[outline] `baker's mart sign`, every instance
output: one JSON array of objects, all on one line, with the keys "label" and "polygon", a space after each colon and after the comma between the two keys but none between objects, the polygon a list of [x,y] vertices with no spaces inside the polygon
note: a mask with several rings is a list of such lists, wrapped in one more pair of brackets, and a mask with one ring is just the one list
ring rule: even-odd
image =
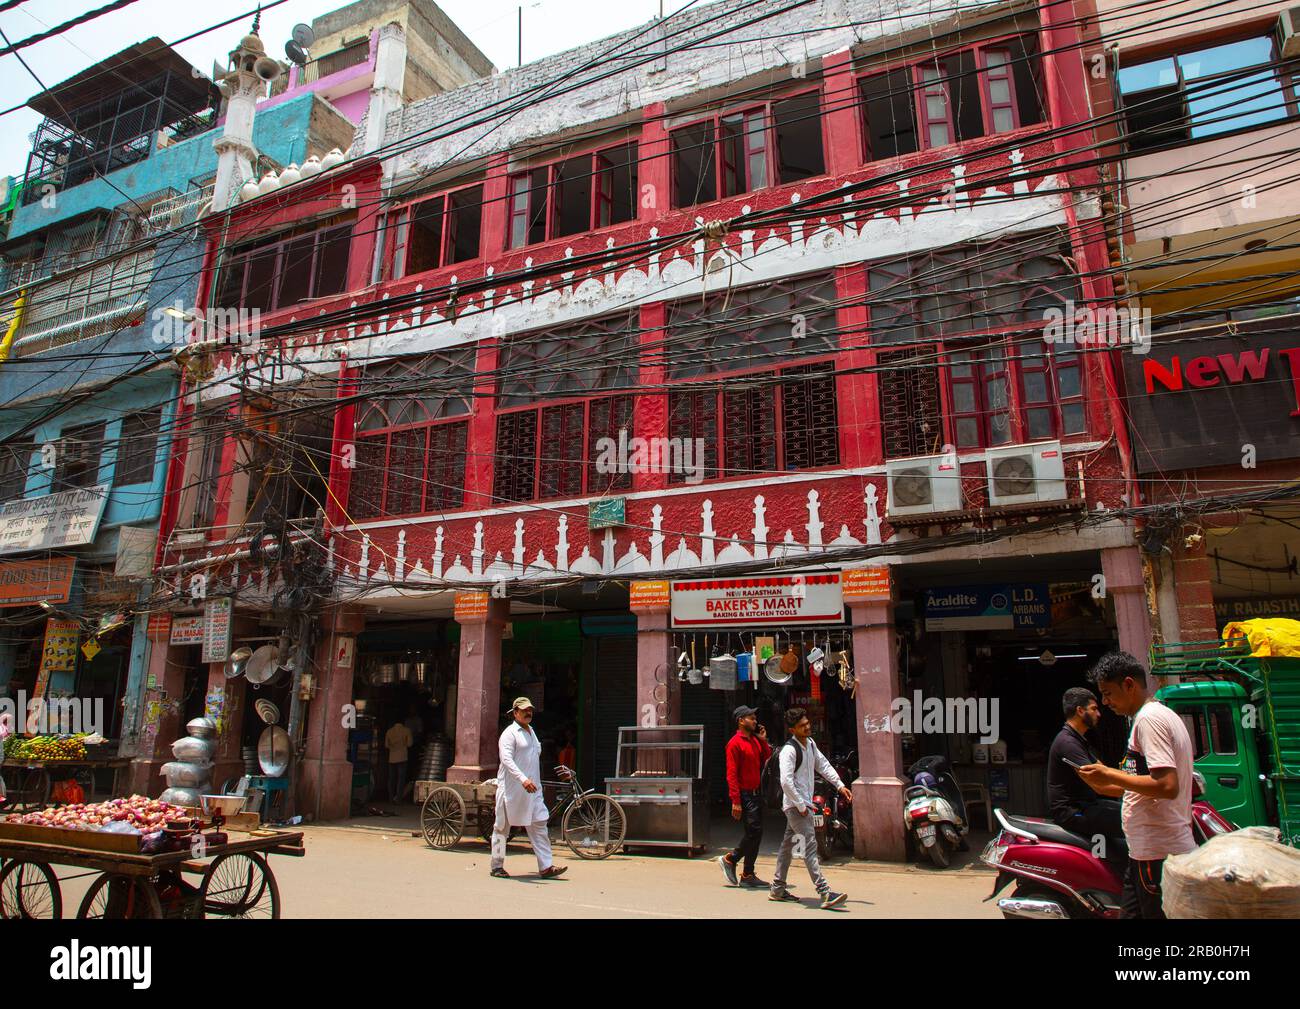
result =
[{"label": "baker's mart sign", "polygon": [[87,545],[93,541],[107,500],[108,484],[88,488],[64,491],[37,498],[16,500],[0,505],[0,554]]},{"label": "baker's mart sign", "polygon": [[714,579],[694,581],[674,581],[671,586],[670,613],[673,628],[700,629],[715,627],[800,625],[805,626],[843,623],[844,604],[839,572],[799,574],[733,579]]}]

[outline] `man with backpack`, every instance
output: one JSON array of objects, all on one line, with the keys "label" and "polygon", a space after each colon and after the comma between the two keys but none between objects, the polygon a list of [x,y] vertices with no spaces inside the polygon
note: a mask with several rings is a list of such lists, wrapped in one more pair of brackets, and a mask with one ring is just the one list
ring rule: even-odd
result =
[{"label": "man with backpack", "polygon": [[832,892],[820,869],[816,836],[812,818],[815,775],[819,775],[839,791],[846,802],[852,802],[852,795],[825,756],[821,754],[811,736],[811,723],[802,707],[787,709],[784,719],[792,737],[781,747],[779,759],[783,809],[787,822],[768,898],[777,901],[798,900],[787,888],[786,879],[793,855],[801,855],[821,900],[820,908],[837,910],[847,902],[847,894]]}]

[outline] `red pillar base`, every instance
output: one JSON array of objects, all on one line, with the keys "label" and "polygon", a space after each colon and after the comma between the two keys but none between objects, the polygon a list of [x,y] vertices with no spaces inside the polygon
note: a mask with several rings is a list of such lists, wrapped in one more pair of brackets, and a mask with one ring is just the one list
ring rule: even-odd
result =
[{"label": "red pillar base", "polygon": [[902,816],[904,781],[895,777],[857,779],[852,783],[854,822],[854,854],[856,858],[900,862],[906,861],[906,840]]},{"label": "red pillar base", "polygon": [[504,625],[509,617],[509,600],[489,599],[486,614],[458,619],[462,626],[458,678],[455,764],[448,768],[446,781],[460,783],[471,783],[495,777],[498,765],[497,758],[501,707],[501,644]]},{"label": "red pillar base", "polygon": [[306,811],[313,813],[318,820],[325,821],[346,819],[351,813],[352,764],[345,760],[323,760],[303,763],[300,769],[299,791],[312,799],[311,804],[303,807]]}]

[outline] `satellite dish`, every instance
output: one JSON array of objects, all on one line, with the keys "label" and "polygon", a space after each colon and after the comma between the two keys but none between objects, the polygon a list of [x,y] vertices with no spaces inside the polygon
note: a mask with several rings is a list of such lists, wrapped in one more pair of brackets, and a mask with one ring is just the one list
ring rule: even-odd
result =
[{"label": "satellite dish", "polygon": [[286,55],[290,61],[300,67],[305,65],[308,61],[309,57],[307,51],[294,40],[291,40],[285,43],[285,51]]},{"label": "satellite dish", "polygon": [[303,23],[296,24],[291,32],[292,39],[297,45],[303,49],[309,49],[315,43],[315,37],[313,29],[307,24]]}]

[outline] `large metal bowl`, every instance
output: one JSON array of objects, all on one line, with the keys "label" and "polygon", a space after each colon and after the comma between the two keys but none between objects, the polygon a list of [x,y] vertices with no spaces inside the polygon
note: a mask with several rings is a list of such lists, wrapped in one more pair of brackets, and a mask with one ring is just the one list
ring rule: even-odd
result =
[{"label": "large metal bowl", "polygon": [[264,775],[271,777],[282,777],[288,768],[290,760],[290,738],[286,730],[276,725],[266,727],[259,740],[258,749],[258,760]]},{"label": "large metal bowl", "polygon": [[253,684],[264,684],[271,680],[278,673],[277,650],[276,645],[266,644],[256,649],[248,661],[245,672],[246,679]]},{"label": "large metal bowl", "polygon": [[202,795],[201,799],[204,814],[210,816],[215,813],[227,818],[241,812],[246,801],[246,796],[228,795]]}]

